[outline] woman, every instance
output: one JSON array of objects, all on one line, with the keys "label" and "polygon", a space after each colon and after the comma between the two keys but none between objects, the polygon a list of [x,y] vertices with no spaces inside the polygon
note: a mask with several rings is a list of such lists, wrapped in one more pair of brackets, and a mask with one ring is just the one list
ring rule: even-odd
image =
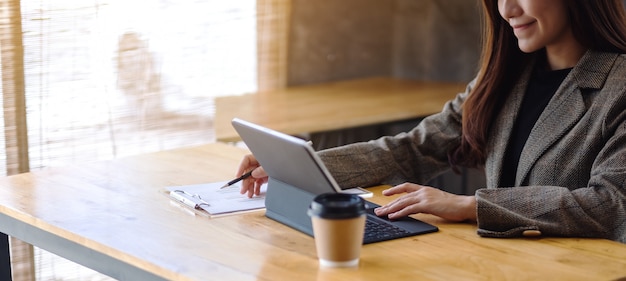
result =
[{"label": "woman", "polygon": [[[481,68],[476,79],[469,84],[465,92],[446,104],[442,112],[426,118],[415,128],[409,132],[364,143],[358,143],[322,151],[318,153],[341,187],[368,186],[382,183],[396,185],[384,191],[383,195],[404,194],[392,202],[377,209],[375,213],[395,218],[417,213],[428,213],[453,221],[476,221],[480,236],[497,237],[513,237],[525,235],[538,235],[605,238],[626,243],[626,54],[626,19],[622,0],[482,0],[485,16],[485,36]],[[472,196],[454,195],[432,187],[419,185],[456,166],[484,167],[487,178],[487,188],[480,189]],[[241,192],[253,196],[267,177],[260,167],[243,183]],[[251,154],[243,159],[237,175],[260,166]]]}]

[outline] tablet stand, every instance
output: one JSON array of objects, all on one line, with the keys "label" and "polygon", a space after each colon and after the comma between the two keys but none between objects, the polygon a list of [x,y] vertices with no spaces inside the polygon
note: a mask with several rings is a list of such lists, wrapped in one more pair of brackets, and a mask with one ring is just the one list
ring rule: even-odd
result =
[{"label": "tablet stand", "polygon": [[266,212],[266,216],[272,219],[312,236],[313,234],[311,219],[307,213],[310,204],[316,195],[303,190],[270,177],[268,183],[267,191],[265,200]]}]

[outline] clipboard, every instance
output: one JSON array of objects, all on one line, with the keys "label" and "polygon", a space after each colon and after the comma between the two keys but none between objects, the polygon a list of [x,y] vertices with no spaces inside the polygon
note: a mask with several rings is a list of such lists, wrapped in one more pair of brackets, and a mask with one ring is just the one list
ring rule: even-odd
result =
[{"label": "clipboard", "polygon": [[227,181],[191,185],[175,186],[166,187],[166,193],[171,200],[194,211],[196,213],[201,213],[210,216],[215,216],[239,213],[242,212],[260,210],[265,208],[265,195],[267,188],[267,184],[262,185],[261,191],[260,195],[249,198],[245,195],[240,194],[240,184],[235,184],[226,188],[220,189]]},{"label": "clipboard", "polygon": [[209,203],[205,202],[199,195],[195,194],[191,194],[183,190],[176,189],[176,190],[169,191],[169,195],[175,200],[191,208],[201,210],[203,205],[205,205],[209,206]]}]

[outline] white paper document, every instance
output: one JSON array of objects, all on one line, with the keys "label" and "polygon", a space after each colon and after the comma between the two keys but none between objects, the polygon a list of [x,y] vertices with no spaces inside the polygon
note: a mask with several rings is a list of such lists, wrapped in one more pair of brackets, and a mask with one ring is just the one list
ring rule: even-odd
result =
[{"label": "white paper document", "polygon": [[250,198],[245,195],[240,194],[240,182],[222,189],[219,188],[225,185],[227,181],[209,183],[192,185],[176,186],[171,186],[166,188],[171,198],[179,202],[192,208],[206,211],[211,215],[217,215],[265,208],[265,195],[267,188],[267,184],[262,185],[261,191],[261,195]]}]

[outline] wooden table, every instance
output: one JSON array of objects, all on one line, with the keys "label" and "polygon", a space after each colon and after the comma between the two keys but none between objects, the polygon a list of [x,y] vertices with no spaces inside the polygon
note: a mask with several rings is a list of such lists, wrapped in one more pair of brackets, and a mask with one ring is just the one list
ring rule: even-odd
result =
[{"label": "wooden table", "polygon": [[[551,238],[490,239],[476,236],[476,225],[451,223],[432,216],[420,215],[415,217],[439,226],[440,232],[363,246],[360,267],[353,269],[319,269],[313,238],[264,217],[264,211],[214,218],[197,215],[170,201],[162,192],[165,186],[201,183],[229,179],[246,151],[226,144],[211,144],[192,148],[161,152],[103,162],[96,162],[17,175],[0,179],[0,231],[6,233],[121,280],[468,280],[613,280],[626,276],[626,245],[601,239]],[[384,187],[375,187],[373,201],[381,204],[390,200],[379,194]]]},{"label": "wooden table", "polygon": [[361,79],[292,87],[280,90],[243,95],[216,98],[215,128],[216,140],[225,142],[241,140],[229,121],[236,117],[274,129],[288,134],[315,133],[411,119],[422,117],[441,111],[445,102],[453,98],[465,89],[466,83],[429,82],[397,79],[386,77],[376,77]]}]

